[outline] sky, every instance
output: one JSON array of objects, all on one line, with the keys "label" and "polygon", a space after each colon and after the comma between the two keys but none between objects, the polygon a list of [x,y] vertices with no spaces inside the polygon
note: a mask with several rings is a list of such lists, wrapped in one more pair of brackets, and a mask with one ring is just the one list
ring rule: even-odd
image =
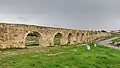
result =
[{"label": "sky", "polygon": [[0,0],[0,22],[12,23],[21,24],[25,24],[36,25],[43,26],[67,28],[79,29],[96,30],[113,30],[120,29],[120,0]]}]

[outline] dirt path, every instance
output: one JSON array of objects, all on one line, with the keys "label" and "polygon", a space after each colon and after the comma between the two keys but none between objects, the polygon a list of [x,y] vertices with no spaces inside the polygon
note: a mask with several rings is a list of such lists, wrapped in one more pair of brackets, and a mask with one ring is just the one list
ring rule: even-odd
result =
[{"label": "dirt path", "polygon": [[118,38],[119,37],[115,37],[105,40],[97,42],[96,43],[102,46],[104,46],[116,49],[120,50],[120,47],[114,46],[109,44],[110,41]]}]

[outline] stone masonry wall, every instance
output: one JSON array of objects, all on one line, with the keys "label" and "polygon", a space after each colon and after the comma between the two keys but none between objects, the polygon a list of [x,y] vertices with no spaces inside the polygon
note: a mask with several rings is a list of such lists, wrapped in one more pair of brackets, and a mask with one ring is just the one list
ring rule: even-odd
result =
[{"label": "stone masonry wall", "polygon": [[[40,38],[40,42],[42,46],[55,46],[53,45],[54,43],[54,37],[57,33],[61,33],[63,37],[62,36],[61,44],[64,45],[68,43],[68,34],[71,33],[73,37],[71,43],[72,44],[84,43],[96,41],[97,39],[97,38],[109,36],[112,34],[105,32],[107,33],[98,32],[94,31],[82,30],[75,30],[71,29],[59,28],[50,27],[38,26],[30,25],[16,24],[12,24],[0,23],[0,48],[4,49],[7,48],[24,48],[26,47],[25,42],[25,40],[27,36],[30,32],[35,32],[39,33]],[[78,37],[78,41],[76,38],[76,37]],[[78,36],[77,35],[78,33]]]}]

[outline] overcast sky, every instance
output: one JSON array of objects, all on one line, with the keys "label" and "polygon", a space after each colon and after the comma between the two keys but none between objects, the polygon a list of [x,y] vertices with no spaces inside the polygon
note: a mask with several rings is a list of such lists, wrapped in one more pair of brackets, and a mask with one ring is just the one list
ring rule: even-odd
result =
[{"label": "overcast sky", "polygon": [[66,28],[83,29],[96,29],[98,30],[103,29],[107,30],[120,29],[120,0],[0,0],[0,21],[3,22],[9,22],[27,24],[38,25],[47,26],[62,27]]}]

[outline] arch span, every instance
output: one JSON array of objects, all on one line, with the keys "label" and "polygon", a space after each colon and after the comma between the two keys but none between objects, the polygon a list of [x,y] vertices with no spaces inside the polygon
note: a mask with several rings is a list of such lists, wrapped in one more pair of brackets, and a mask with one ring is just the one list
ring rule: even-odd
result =
[{"label": "arch span", "polygon": [[79,33],[77,33],[76,36],[76,43],[79,43],[80,39],[79,40],[80,36],[79,38]]},{"label": "arch span", "polygon": [[68,36],[68,44],[73,44],[73,37],[72,33],[69,33]]},{"label": "arch span", "polygon": [[29,31],[25,37],[25,45],[28,46],[41,46],[42,44],[42,37],[40,33],[36,31],[30,31],[30,33]]},{"label": "arch span", "polygon": [[61,45],[62,43],[62,37],[63,37],[62,33],[57,33],[56,35],[55,33],[54,40],[54,45]]},{"label": "arch span", "polygon": [[83,33],[81,33],[81,39],[82,43],[85,43],[85,39],[84,38],[85,34]]}]

